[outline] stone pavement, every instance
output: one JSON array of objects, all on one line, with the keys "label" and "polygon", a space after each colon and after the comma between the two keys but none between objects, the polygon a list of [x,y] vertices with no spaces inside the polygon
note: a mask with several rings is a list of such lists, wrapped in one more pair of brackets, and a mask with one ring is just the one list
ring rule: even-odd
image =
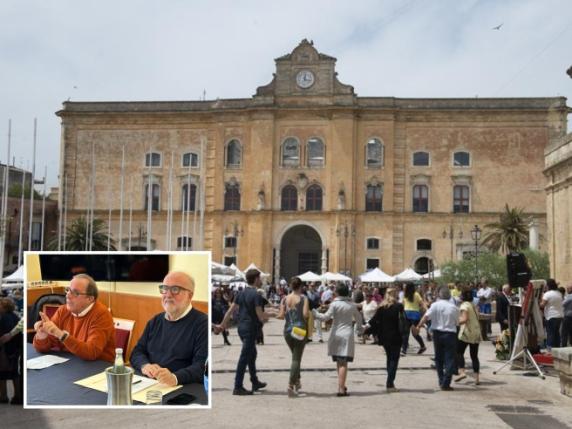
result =
[{"label": "stone pavement", "polygon": [[[421,355],[416,354],[418,349],[414,340],[410,338],[410,354],[401,359],[396,381],[400,393],[385,393],[385,357],[382,348],[371,344],[357,344],[355,361],[351,364],[347,383],[350,396],[339,398],[335,396],[337,385],[335,365],[327,356],[327,345],[316,342],[309,343],[305,350],[302,363],[302,397],[289,399],[286,393],[290,355],[281,333],[284,322],[273,319],[265,327],[265,345],[258,347],[258,364],[260,379],[268,383],[267,389],[252,396],[240,397],[232,395],[234,371],[241,345],[235,330],[231,330],[231,346],[222,346],[222,336],[212,336],[212,410],[132,410],[23,410],[8,406],[0,406],[1,422],[0,427],[45,428],[100,428],[104,426],[127,428],[228,427],[253,428],[313,426],[340,427],[447,428],[452,427],[475,428],[572,428],[572,399],[560,394],[558,377],[554,371],[548,373],[546,379],[525,376],[523,371],[504,370],[495,376],[491,373],[501,365],[495,358],[493,345],[489,342],[481,343],[479,354],[481,362],[481,386],[475,386],[471,376],[459,384],[454,382],[455,392],[443,392],[438,389],[436,371],[430,368],[433,352],[432,343],[428,343],[428,351]],[[467,350],[467,368],[471,369]],[[245,387],[251,387],[246,376]]]}]

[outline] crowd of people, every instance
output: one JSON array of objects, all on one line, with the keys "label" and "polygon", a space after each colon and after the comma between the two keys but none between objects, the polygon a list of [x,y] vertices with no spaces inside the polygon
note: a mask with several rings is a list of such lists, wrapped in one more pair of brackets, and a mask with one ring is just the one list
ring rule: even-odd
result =
[{"label": "crowd of people", "polygon": [[[498,322],[501,332],[509,328],[509,307],[518,300],[508,284],[496,291],[484,278],[475,285],[458,283],[441,286],[431,282],[421,284],[409,283],[374,288],[364,284],[333,283],[329,284],[304,283],[297,277],[292,278],[288,286],[267,287],[264,291],[257,269],[247,272],[247,287],[240,291],[223,286],[214,291],[213,306],[219,308],[213,315],[214,333],[223,333],[225,344],[228,344],[228,328],[233,317],[238,325],[238,332],[243,344],[237,367],[234,390],[234,395],[249,395],[267,385],[257,378],[255,361],[257,354],[254,338],[269,316],[263,311],[264,297],[267,293],[280,294],[278,318],[284,320],[284,340],[291,353],[291,365],[287,391],[288,397],[295,397],[300,393],[302,358],[306,344],[316,338],[323,343],[323,329],[329,325],[327,353],[336,364],[338,383],[336,396],[350,396],[347,388],[348,366],[355,359],[355,341],[371,341],[382,346],[385,352],[387,373],[386,388],[389,393],[397,391],[395,384],[400,359],[409,352],[409,339],[411,335],[418,344],[416,354],[423,354],[427,349],[421,333],[422,328],[426,331],[426,340],[434,342],[434,364],[440,389],[446,391],[455,390],[451,383],[463,380],[468,376],[465,366],[465,355],[468,348],[475,386],[480,384],[479,343],[488,340],[493,319]],[[539,304],[544,313],[546,334],[545,350],[572,345],[572,283],[566,289],[560,288],[556,281],[549,279]],[[243,384],[244,372],[248,366],[253,389],[247,390]]]},{"label": "crowd of people", "polygon": [[[22,310],[23,302],[21,289],[16,289],[8,293],[4,294],[0,299],[0,403],[10,403],[14,405],[19,405],[23,403],[23,394],[22,354],[23,328]],[[9,399],[7,381],[11,381],[13,385],[13,397]]]}]

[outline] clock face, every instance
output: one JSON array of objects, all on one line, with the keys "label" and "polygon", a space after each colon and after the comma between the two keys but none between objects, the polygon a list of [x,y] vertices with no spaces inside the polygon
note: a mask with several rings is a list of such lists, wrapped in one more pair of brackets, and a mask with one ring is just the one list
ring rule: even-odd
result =
[{"label": "clock face", "polygon": [[299,87],[305,89],[310,87],[314,84],[315,80],[314,74],[311,71],[307,70],[303,70],[299,71],[296,77],[296,82]]}]

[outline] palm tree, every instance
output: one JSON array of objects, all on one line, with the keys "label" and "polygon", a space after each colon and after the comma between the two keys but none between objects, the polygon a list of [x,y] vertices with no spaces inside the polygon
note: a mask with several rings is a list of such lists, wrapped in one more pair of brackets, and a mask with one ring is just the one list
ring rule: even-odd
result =
[{"label": "palm tree", "polygon": [[[73,220],[71,224],[66,230],[65,249],[61,250],[70,251],[80,251],[89,249],[89,246],[86,246],[86,239],[87,231],[89,226],[83,216]],[[92,243],[91,250],[94,251],[108,250],[108,240],[107,227],[101,219],[94,218],[93,222]],[[56,236],[48,244],[48,249],[53,250],[58,250],[58,240]],[[116,250],[115,241],[112,237],[109,241],[109,250]],[[63,246],[63,242],[60,244]]]},{"label": "palm tree", "polygon": [[512,251],[517,251],[526,248],[528,244],[528,235],[530,218],[524,215],[523,209],[519,208],[510,208],[507,203],[505,206],[505,212],[501,214],[499,222],[492,223],[485,225],[485,229],[489,230],[485,235],[482,244],[494,251],[506,254]]}]

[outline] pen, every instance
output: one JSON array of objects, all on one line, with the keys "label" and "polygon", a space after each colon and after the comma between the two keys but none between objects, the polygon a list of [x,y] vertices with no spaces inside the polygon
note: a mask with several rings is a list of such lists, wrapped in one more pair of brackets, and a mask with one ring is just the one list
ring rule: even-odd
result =
[{"label": "pen", "polygon": [[138,380],[136,381],[135,381],[131,384],[134,385],[140,383],[142,380]]}]

